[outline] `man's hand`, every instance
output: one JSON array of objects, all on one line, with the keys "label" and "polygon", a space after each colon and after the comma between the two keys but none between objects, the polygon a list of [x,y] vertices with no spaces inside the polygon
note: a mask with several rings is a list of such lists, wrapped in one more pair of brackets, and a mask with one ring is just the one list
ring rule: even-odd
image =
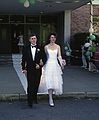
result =
[{"label": "man's hand", "polygon": [[43,66],[43,62],[41,58],[40,60],[40,64],[39,62],[40,66]]},{"label": "man's hand", "polygon": [[36,64],[36,69],[40,69],[40,68],[39,64]]}]

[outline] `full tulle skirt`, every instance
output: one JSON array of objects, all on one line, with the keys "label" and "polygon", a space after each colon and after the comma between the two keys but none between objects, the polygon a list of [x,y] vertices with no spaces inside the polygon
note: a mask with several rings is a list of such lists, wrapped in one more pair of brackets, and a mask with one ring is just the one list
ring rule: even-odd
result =
[{"label": "full tulle skirt", "polygon": [[39,88],[39,93],[48,94],[48,89],[53,89],[54,90],[54,94],[59,95],[61,95],[63,92],[63,85],[62,72],[61,68],[57,61],[51,61],[47,62],[47,64],[42,68],[42,72]]}]

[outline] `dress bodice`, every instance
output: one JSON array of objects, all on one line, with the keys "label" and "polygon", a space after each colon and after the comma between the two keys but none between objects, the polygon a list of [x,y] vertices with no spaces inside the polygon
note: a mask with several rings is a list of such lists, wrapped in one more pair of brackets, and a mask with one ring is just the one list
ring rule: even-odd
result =
[{"label": "dress bodice", "polygon": [[58,53],[57,49],[52,50],[52,49],[47,48],[47,57],[49,62],[54,62],[55,61],[56,63],[57,59],[57,51]]}]

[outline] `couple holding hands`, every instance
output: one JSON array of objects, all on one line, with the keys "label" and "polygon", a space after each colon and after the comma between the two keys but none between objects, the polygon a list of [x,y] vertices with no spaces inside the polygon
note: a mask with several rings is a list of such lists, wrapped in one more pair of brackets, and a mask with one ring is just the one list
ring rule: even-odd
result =
[{"label": "couple holding hands", "polygon": [[37,104],[37,95],[38,91],[41,93],[48,93],[49,97],[49,104],[52,108],[54,105],[53,97],[53,93],[57,95],[61,95],[63,92],[62,87],[63,83],[62,76],[62,69],[63,69],[65,64],[66,64],[65,60],[62,59],[60,46],[55,43],[57,38],[57,36],[55,33],[51,33],[49,36],[48,41],[49,39],[49,44],[45,45],[44,49],[40,48],[37,44],[37,37],[35,34],[30,36],[29,41],[30,44],[26,46],[24,46],[22,54],[22,71],[23,73],[27,73],[27,97],[28,105],[31,109],[33,105],[33,104]]}]

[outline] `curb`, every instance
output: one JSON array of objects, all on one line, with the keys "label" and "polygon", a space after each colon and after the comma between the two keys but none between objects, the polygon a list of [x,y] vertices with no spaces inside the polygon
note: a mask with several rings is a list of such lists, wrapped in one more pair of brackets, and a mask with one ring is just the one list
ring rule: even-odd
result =
[{"label": "curb", "polygon": [[69,97],[82,98],[99,98],[99,92],[68,92],[62,95],[64,97]]},{"label": "curb", "polygon": [[[54,94],[54,97],[55,99],[66,98],[99,98],[99,92],[69,92],[65,93],[62,95],[55,96]],[[16,93],[18,94],[0,94],[0,101],[7,101],[11,100],[9,101],[18,100],[26,100],[27,99],[27,95],[26,94],[22,94],[18,93],[20,94]],[[38,94],[38,99],[44,99],[48,98],[48,95],[42,94]]]}]

